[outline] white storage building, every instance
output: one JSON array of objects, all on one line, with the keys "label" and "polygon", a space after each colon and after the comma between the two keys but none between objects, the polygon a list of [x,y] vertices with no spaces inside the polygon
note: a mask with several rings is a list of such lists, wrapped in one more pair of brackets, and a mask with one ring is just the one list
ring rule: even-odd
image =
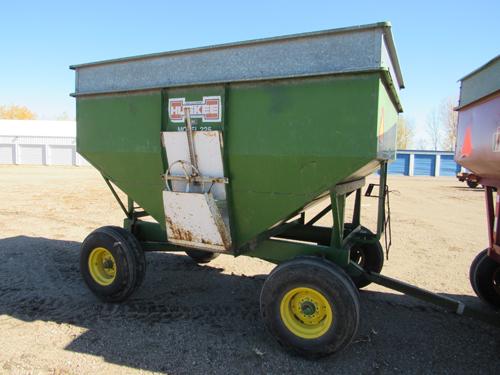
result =
[{"label": "white storage building", "polygon": [[76,151],[76,125],[75,121],[51,121],[29,120],[0,120],[0,164],[20,164],[43,165],[89,165]]}]

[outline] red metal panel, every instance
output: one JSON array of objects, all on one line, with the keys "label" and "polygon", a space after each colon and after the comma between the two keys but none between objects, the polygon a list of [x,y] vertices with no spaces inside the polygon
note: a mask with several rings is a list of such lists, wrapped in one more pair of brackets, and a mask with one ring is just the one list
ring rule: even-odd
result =
[{"label": "red metal panel", "polygon": [[500,90],[496,94],[477,102],[463,108],[459,109],[457,136],[457,144],[455,156],[455,160],[461,165],[470,170],[476,175],[480,177],[500,180]]}]

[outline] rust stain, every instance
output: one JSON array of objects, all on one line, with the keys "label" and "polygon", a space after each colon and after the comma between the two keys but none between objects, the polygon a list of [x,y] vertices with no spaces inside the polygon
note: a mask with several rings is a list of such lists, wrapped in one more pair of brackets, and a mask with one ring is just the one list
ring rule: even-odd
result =
[{"label": "rust stain", "polygon": [[182,240],[190,242],[193,242],[193,234],[189,231],[182,228],[180,228],[172,222],[172,220],[168,217],[166,217],[167,224],[170,230],[172,231],[174,240],[175,239]]},{"label": "rust stain", "polygon": [[203,131],[201,132],[204,136],[209,137],[214,137],[218,136],[218,132],[212,131]]}]

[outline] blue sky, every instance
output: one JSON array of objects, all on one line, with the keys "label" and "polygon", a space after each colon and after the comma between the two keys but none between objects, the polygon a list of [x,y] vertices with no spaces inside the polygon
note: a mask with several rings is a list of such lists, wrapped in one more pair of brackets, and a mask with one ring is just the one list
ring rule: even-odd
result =
[{"label": "blue sky", "polygon": [[445,98],[458,96],[458,79],[500,53],[500,1],[425,1],[287,1],[277,0],[240,2],[236,1],[114,1],[19,1],[3,2],[0,7],[0,105],[25,105],[34,110],[42,120],[55,118],[64,112],[74,117],[74,100],[67,95],[74,90],[74,73],[67,69],[69,65],[91,61],[258,38],[384,21],[391,21],[393,32],[406,86],[401,95],[406,117],[413,121],[418,137],[424,137],[425,120],[428,112]]}]

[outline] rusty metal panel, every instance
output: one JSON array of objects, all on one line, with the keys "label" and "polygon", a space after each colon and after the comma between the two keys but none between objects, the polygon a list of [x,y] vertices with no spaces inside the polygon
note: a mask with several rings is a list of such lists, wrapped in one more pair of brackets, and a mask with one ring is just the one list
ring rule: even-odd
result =
[{"label": "rusty metal panel", "polygon": [[188,247],[212,251],[228,251],[231,247],[231,239],[229,231],[211,194],[184,193],[182,192],[164,191],[163,195],[168,241],[175,244]]}]

